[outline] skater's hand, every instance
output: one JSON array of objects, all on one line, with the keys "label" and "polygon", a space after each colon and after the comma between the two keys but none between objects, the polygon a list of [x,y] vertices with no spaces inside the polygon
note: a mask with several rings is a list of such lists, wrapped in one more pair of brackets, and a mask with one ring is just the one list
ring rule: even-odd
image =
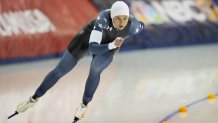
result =
[{"label": "skater's hand", "polygon": [[114,45],[117,47],[121,47],[122,44],[124,40],[122,37],[117,37],[114,41]]},{"label": "skater's hand", "polygon": [[118,47],[121,47],[122,44],[124,39],[121,37],[117,37],[113,42],[109,43],[108,48],[111,49],[109,50],[114,49]]}]

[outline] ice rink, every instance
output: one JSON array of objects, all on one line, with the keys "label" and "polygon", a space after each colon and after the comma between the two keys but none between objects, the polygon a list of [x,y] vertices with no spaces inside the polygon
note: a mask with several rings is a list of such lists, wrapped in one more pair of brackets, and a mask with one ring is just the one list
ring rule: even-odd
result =
[{"label": "ice rink", "polygon": [[[173,112],[177,111],[180,106],[187,105],[205,97],[211,93],[218,94],[218,44],[211,44],[209,45],[201,45],[178,47],[140,50],[120,53],[116,55],[112,64],[102,74],[100,84],[94,97],[88,108],[85,119],[78,123],[158,123],[164,118]],[[18,115],[9,120],[6,119],[15,110],[18,103],[32,95],[41,82],[44,77],[49,71],[55,67],[59,59],[53,59],[7,65],[0,66],[0,104],[1,108],[0,115],[0,123],[71,123],[73,119],[73,115],[77,107],[81,101],[85,83],[89,69],[91,57],[84,57],[70,73],[65,76],[51,89],[41,98],[35,106],[24,113]],[[186,117],[182,118],[177,114],[172,117],[167,121],[170,123],[218,123],[218,100],[212,104],[205,100],[188,107],[188,113]]]}]

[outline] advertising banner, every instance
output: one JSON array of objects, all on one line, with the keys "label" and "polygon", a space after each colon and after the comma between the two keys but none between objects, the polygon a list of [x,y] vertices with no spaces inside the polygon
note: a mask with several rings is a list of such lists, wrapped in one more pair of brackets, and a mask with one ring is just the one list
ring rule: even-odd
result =
[{"label": "advertising banner", "polygon": [[4,0],[0,0],[0,63],[6,63],[13,59],[17,60],[26,58],[48,57],[57,55],[63,52],[68,44],[74,36],[82,27],[85,24],[95,16],[98,12],[91,2],[88,0],[79,1],[65,0]]}]

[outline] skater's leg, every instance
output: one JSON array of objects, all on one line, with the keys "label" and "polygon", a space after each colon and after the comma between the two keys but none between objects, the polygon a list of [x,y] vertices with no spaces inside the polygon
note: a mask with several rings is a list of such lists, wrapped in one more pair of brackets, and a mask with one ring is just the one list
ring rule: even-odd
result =
[{"label": "skater's leg", "polygon": [[106,52],[106,53],[98,55],[93,56],[93,59],[91,65],[89,74],[88,78],[86,82],[85,89],[83,97],[83,103],[86,105],[91,101],[94,94],[99,84],[100,79],[100,75],[105,68],[107,68],[112,61],[113,57],[113,54],[110,52]]},{"label": "skater's leg", "polygon": [[43,81],[36,91],[33,97],[34,98],[38,98],[44,95],[48,89],[49,89],[54,85],[55,85],[58,80],[67,73],[71,70],[72,70],[77,63],[77,60],[67,51],[69,50],[66,50],[62,58],[56,67],[52,71],[48,73],[46,77],[45,77]]},{"label": "skater's leg", "polygon": [[100,75],[105,68],[110,64],[113,58],[113,56],[112,52],[106,52],[106,53],[98,55],[94,55],[93,58],[91,65],[89,74],[88,78],[86,82],[85,89],[83,97],[83,103],[80,104],[76,111],[74,121],[76,121],[83,118],[87,108],[87,104],[91,101],[94,94],[99,84],[100,79]]},{"label": "skater's leg", "polygon": [[19,113],[25,112],[26,110],[35,105],[38,100],[38,98],[45,94],[47,90],[53,86],[61,77],[67,73],[76,65],[77,61],[68,51],[66,51],[63,56],[59,63],[54,70],[53,70],[46,76],[41,84],[33,96],[23,101],[17,105],[16,111]]}]

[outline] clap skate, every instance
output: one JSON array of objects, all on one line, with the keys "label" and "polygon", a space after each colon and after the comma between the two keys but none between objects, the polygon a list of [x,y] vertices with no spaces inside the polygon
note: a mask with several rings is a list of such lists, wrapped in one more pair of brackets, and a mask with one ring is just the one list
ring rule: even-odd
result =
[{"label": "clap skate", "polygon": [[20,113],[23,113],[24,112],[31,107],[33,107],[36,103],[38,100],[39,99],[34,99],[31,97],[29,98],[26,100],[25,100],[18,104],[16,109],[15,113],[8,117],[8,119],[9,119],[14,116]]},{"label": "clap skate", "polygon": [[73,123],[75,123],[79,120],[83,119],[85,115],[86,109],[87,111],[87,106],[82,103],[81,103],[77,109],[76,108],[76,113],[74,115],[75,117]]}]

